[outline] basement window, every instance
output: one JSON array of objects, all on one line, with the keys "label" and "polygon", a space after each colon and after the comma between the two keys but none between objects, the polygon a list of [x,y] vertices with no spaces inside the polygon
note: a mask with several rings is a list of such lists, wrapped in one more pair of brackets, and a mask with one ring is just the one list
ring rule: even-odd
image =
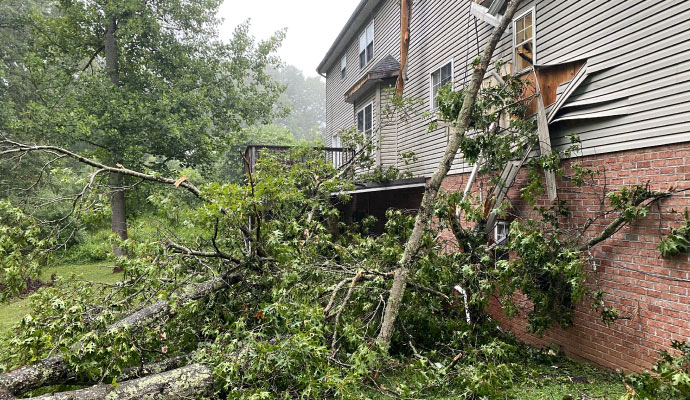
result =
[{"label": "basement window", "polygon": [[437,97],[439,90],[444,86],[452,83],[452,61],[450,61],[445,64],[431,73],[430,77],[431,99],[431,109],[434,110],[438,109],[439,103]]},{"label": "basement window", "polygon": [[347,56],[343,56],[341,60],[341,79],[345,79],[346,75]]},{"label": "basement window", "polygon": [[513,20],[513,40],[514,52],[513,56],[516,73],[523,71],[533,66],[536,58],[535,39],[534,10],[531,9]]},{"label": "basement window", "polygon": [[359,52],[360,68],[364,67],[373,59],[374,55],[374,22],[372,21],[367,27],[360,37]]},{"label": "basement window", "polygon": [[509,221],[498,221],[494,229],[494,242],[499,246],[504,246],[507,244],[509,235],[510,225]]}]

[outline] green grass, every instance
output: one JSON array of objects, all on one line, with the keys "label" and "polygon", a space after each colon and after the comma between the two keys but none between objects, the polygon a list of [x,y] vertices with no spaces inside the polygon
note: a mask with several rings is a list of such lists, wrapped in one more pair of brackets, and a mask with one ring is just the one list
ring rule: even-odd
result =
[{"label": "green grass", "polygon": [[[101,262],[81,265],[65,265],[52,267],[45,270],[42,274],[41,279],[45,281],[49,281],[52,274],[62,278],[69,278],[74,274],[79,279],[97,283],[113,283],[121,279],[122,273],[113,274],[112,271],[113,262]],[[0,332],[4,332],[22,319],[27,314],[30,312],[30,300],[28,296],[6,304],[0,304]]]},{"label": "green grass", "polygon": [[562,400],[566,399],[581,400],[597,399],[616,400],[626,393],[621,376],[611,371],[604,370],[591,365],[574,361],[563,357],[556,363],[550,366],[544,365],[535,365],[538,376],[534,379],[523,383],[515,387],[514,392],[516,398],[522,400]]}]

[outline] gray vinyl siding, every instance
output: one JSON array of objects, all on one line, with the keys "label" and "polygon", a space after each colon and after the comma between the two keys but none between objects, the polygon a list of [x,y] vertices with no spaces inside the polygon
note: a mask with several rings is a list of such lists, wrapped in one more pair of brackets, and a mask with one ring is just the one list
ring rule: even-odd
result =
[{"label": "gray vinyl siding", "polygon": [[[585,154],[619,151],[671,143],[690,141],[690,32],[690,1],[676,0],[596,0],[584,1],[562,0],[532,0],[523,3],[518,14],[534,7],[536,15],[536,61],[538,65],[551,65],[587,59],[587,75],[556,115],[550,127],[552,143],[558,149],[568,145],[571,133],[580,135]],[[444,127],[427,133],[429,121],[421,116],[430,110],[430,73],[448,60],[453,61],[453,87],[459,91],[471,77],[471,62],[485,46],[493,27],[469,15],[470,1],[426,0],[413,5],[405,97],[421,100],[407,122],[398,124],[395,144],[396,154],[411,151],[417,155],[417,161],[408,166],[414,176],[430,176],[440,160],[448,140],[447,131]],[[375,53],[377,60],[389,53],[399,59],[399,0],[386,1],[378,13],[375,26]],[[352,120],[341,116],[352,112],[352,107],[343,101],[343,94],[362,74],[349,69],[347,83],[340,87],[329,78],[329,132],[339,129]],[[512,27],[508,28],[496,50],[494,58],[512,62]],[[348,68],[357,66],[358,42],[354,42],[348,53]],[[392,160],[387,132],[382,142],[381,160]],[[470,168],[457,159],[450,173],[465,172]],[[339,64],[330,75],[339,79]]]},{"label": "gray vinyl siding", "polygon": [[379,145],[380,163],[384,166],[393,166],[398,167],[397,136],[398,121],[396,116],[392,114],[391,97],[394,96],[394,84],[389,85],[383,84],[379,87],[381,103],[378,121],[379,128]]},{"label": "gray vinyl siding", "polygon": [[577,117],[584,118],[553,123],[551,127],[552,142],[557,149],[568,145],[570,135],[577,134],[582,139],[583,154],[602,153],[690,141],[690,104],[687,100],[690,95],[690,2],[679,0],[653,1],[605,1],[579,2],[575,8],[570,1],[540,1],[537,7],[539,63],[552,63],[578,59],[587,59],[587,77],[570,97],[556,117]]},{"label": "gray vinyl siding", "polygon": [[[371,17],[374,21],[374,58],[361,70],[359,66],[359,33],[348,47],[346,54],[347,58],[347,73],[345,79],[341,79],[340,62],[335,63],[327,73],[326,81],[327,97],[327,134],[325,140],[329,145],[332,136],[342,130],[351,128],[354,124],[355,109],[352,104],[344,102],[344,95],[352,86],[362,78],[371,67],[388,55],[392,55],[398,61],[400,57],[400,10],[399,1],[393,0],[385,0]],[[375,119],[375,130],[379,130]],[[340,60],[342,54],[337,58]],[[374,112],[378,114],[378,109]]]}]

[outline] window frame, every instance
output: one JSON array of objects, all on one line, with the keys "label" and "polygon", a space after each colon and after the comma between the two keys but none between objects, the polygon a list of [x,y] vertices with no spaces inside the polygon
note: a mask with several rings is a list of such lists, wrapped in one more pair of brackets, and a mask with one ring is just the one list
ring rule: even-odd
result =
[{"label": "window frame", "polygon": [[[494,229],[494,243],[500,246],[505,246],[508,242],[510,234],[510,228],[511,222],[503,220],[497,220]],[[499,230],[500,232],[499,226],[504,230],[503,234],[506,236],[499,237]]]},{"label": "window frame", "polygon": [[450,81],[445,84],[450,84],[452,88],[455,82],[454,81],[454,62],[452,58],[447,60],[429,72],[429,79],[430,107],[429,105],[431,111],[437,111],[439,106],[434,106],[435,100],[436,95],[434,93],[433,74],[439,71],[439,80],[440,78],[440,72],[442,68],[449,64],[451,69],[450,74]]},{"label": "window frame", "polygon": [[[358,59],[360,67],[360,70],[366,67],[375,57],[375,19],[372,19],[370,23],[366,25],[364,29],[359,36],[359,41],[360,49],[358,52]],[[367,49],[369,45],[369,41],[367,41],[367,34],[370,27],[371,27],[371,46],[372,44],[371,58],[367,58]],[[362,39],[362,35],[365,39],[364,46],[364,50],[361,49]],[[362,64],[362,60],[361,56],[363,51],[364,53],[364,64]]]},{"label": "window frame", "polygon": [[347,55],[343,55],[343,56],[341,59],[340,68],[340,72],[341,80],[343,80],[346,78],[347,66]]},{"label": "window frame", "polygon": [[[369,102],[364,104],[363,106],[356,110],[355,115],[355,125],[359,133],[363,133],[369,137],[373,137],[374,125],[374,108],[373,106],[374,102],[373,100]],[[366,113],[365,109],[368,107],[371,107],[371,128],[368,134],[367,132],[366,127],[366,119],[365,121]],[[363,130],[359,132],[359,127],[357,126],[358,122],[358,117],[361,111],[363,114]]]},{"label": "window frame", "polygon": [[[513,75],[526,71],[530,69],[530,67],[524,68],[520,70],[517,69],[517,32],[518,34],[516,26],[518,20],[526,16],[527,14],[532,13],[532,36],[531,40],[533,44],[533,49],[532,69],[536,63],[537,65],[537,48],[536,35],[537,31],[536,16],[536,10],[534,6],[529,8],[520,14],[513,18],[511,25],[512,29],[512,55],[514,68]],[[528,42],[526,41],[519,43],[522,44]]]}]

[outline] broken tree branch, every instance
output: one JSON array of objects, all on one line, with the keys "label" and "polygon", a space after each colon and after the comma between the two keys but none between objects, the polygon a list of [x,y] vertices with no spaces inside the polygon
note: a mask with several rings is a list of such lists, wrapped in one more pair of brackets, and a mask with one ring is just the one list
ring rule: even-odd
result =
[{"label": "broken tree branch", "polygon": [[99,400],[109,398],[123,400],[138,400],[142,398],[153,398],[163,400],[170,399],[199,398],[210,394],[213,388],[213,379],[212,372],[207,366],[199,364],[192,364],[181,368],[146,377],[122,382],[115,385],[108,384],[98,385],[83,389],[68,392],[54,393],[32,398],[46,400]]}]

